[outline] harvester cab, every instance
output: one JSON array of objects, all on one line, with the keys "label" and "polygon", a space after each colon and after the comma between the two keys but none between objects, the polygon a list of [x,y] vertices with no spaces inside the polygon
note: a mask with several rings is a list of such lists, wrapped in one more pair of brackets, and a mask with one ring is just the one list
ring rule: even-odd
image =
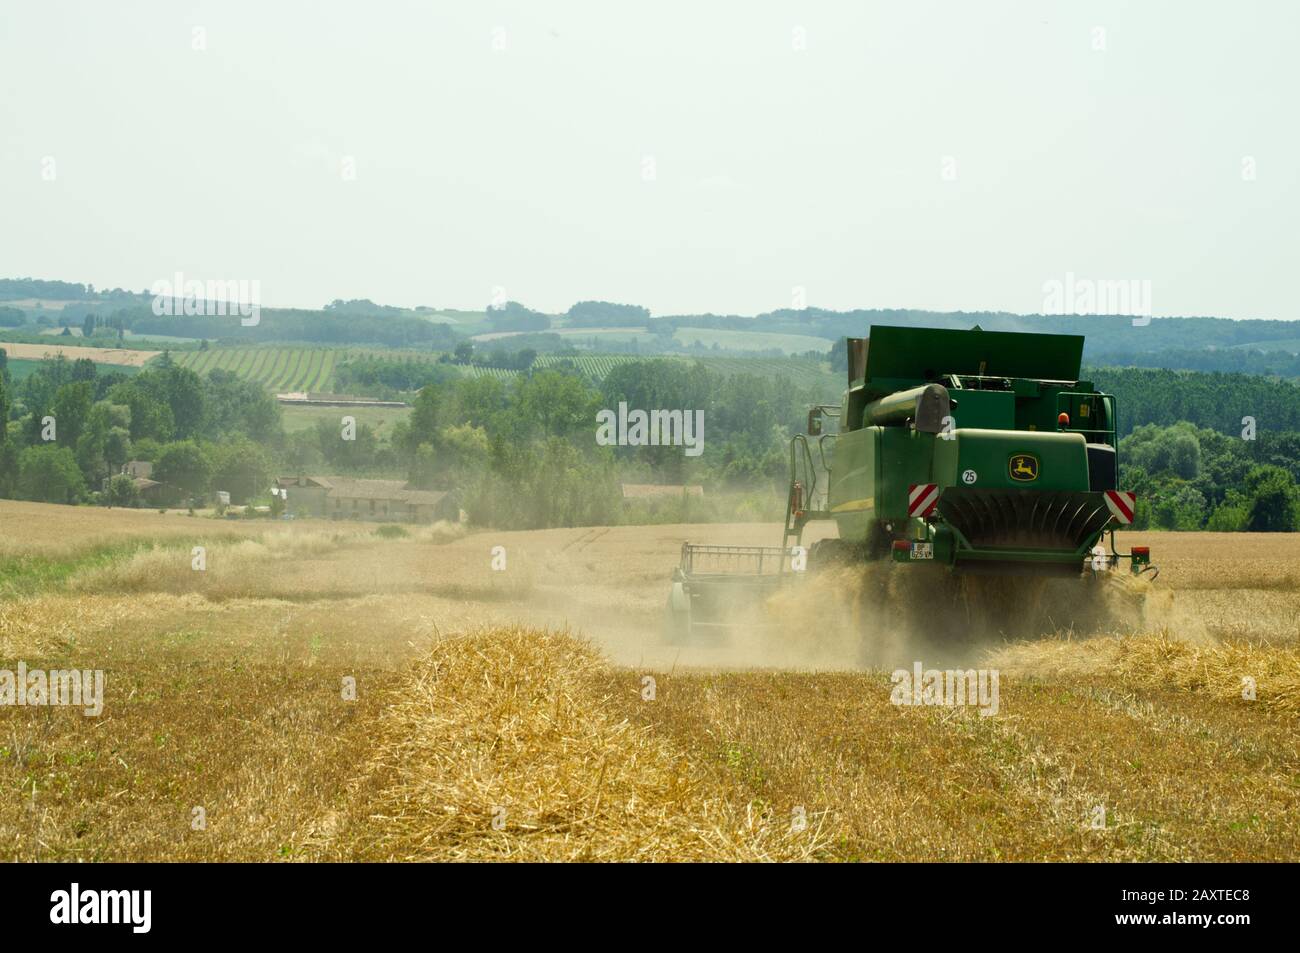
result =
[{"label": "harvester cab", "polygon": [[[1083,337],[1070,335],[872,326],[868,339],[848,338],[848,385],[840,405],[812,408],[806,433],[794,435],[790,445],[790,484],[782,546],[755,548],[684,545],[668,606],[669,630],[681,637],[701,625],[725,625],[730,598],[743,591],[747,602],[822,566],[886,560],[901,564],[942,566],[959,573],[1074,576],[1111,571],[1126,563],[1133,574],[1156,573],[1147,546],[1118,551],[1114,530],[1133,521],[1136,494],[1118,488],[1116,400],[1080,378]],[[839,536],[803,546],[804,529],[813,521],[834,521]],[[699,569],[706,557],[715,568]]]}]

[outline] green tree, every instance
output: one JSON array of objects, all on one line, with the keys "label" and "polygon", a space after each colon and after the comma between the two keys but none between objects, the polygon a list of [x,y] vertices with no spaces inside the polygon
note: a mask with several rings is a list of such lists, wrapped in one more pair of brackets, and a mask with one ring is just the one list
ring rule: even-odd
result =
[{"label": "green tree", "polygon": [[201,495],[208,489],[212,472],[212,464],[208,455],[202,447],[192,441],[179,441],[163,446],[154,468],[154,479],[180,488],[193,495]]},{"label": "green tree", "polygon": [[169,407],[174,425],[174,436],[180,440],[201,435],[205,411],[205,396],[202,379],[194,372],[171,362],[161,362],[156,369],[147,370],[136,376],[135,384]]},{"label": "green tree", "polygon": [[442,448],[448,469],[466,475],[485,469],[489,463],[491,447],[487,432],[482,428],[467,424],[449,426],[443,432]]},{"label": "green tree", "polygon": [[97,368],[94,362],[87,358],[79,358],[72,362],[69,373],[71,382],[79,382],[94,381],[97,376]]},{"label": "green tree", "polygon": [[25,448],[19,456],[16,492],[20,498],[29,500],[69,504],[78,502],[85,494],[86,489],[83,477],[72,450],[66,447],[48,444]]},{"label": "green tree", "polygon": [[1247,528],[1254,532],[1291,532],[1297,529],[1297,491],[1294,479],[1289,472],[1279,466],[1264,465],[1253,468],[1246,476],[1246,495],[1251,500]]},{"label": "green tree", "polygon": [[461,379],[454,392],[455,403],[454,423],[470,425],[481,428],[488,428],[494,425],[499,415],[506,411],[509,399],[505,383],[499,378],[484,376]]},{"label": "green tree", "polygon": [[246,438],[241,437],[215,446],[212,451],[211,489],[230,492],[232,503],[243,504],[265,491],[270,485],[272,477],[272,468],[267,456],[261,446]]},{"label": "green tree", "polygon": [[620,504],[612,454],[605,448],[585,452],[563,439],[551,438],[544,441],[523,445],[508,441],[494,448],[493,470],[467,489],[465,507],[473,521],[489,525],[525,528],[606,524],[617,519]]},{"label": "green tree", "polygon": [[504,305],[487,307],[486,314],[490,325],[494,331],[537,331],[549,328],[551,319],[545,314],[534,311],[515,301],[508,301]]},{"label": "green tree", "polygon": [[137,506],[139,502],[139,494],[136,488],[133,478],[124,474],[118,474],[110,479],[105,497],[108,506],[131,507]]},{"label": "green tree", "polygon": [[204,390],[203,403],[204,418],[202,428],[204,434],[213,439],[234,434],[244,434],[258,442],[269,442],[282,428],[282,416],[279,405],[273,396],[256,383],[242,379],[232,372],[217,369],[210,372],[202,382]]},{"label": "green tree", "polygon": [[1195,425],[1184,421],[1169,427],[1162,427],[1152,424],[1139,427],[1130,435],[1121,440],[1119,449],[1121,456],[1131,465],[1141,467],[1151,474],[1169,473],[1184,480],[1195,480],[1200,473],[1201,453],[1200,441]]},{"label": "green tree", "polygon": [[438,483],[438,455],[431,443],[422,443],[415,449],[408,473],[408,481],[412,486],[423,489],[433,488]]},{"label": "green tree", "polygon": [[333,467],[354,471],[382,467],[384,462],[375,430],[367,424],[357,423],[351,439],[344,439],[342,427],[338,423],[323,420],[317,422],[314,432],[316,439],[316,446],[323,460]]},{"label": "green tree", "polygon": [[600,394],[589,390],[581,378],[547,370],[522,380],[516,385],[514,404],[517,409],[517,419],[542,437],[566,437],[587,431],[594,446],[596,424],[595,415],[600,403]]},{"label": "green tree", "polygon": [[132,444],[129,434],[129,429],[123,427],[115,426],[110,428],[106,436],[103,450],[105,462],[111,472],[116,472],[127,462],[132,458]]},{"label": "green tree", "polygon": [[443,422],[445,385],[430,384],[421,388],[414,399],[412,411],[407,420],[394,429],[393,442],[409,459],[413,459],[420,446],[425,444],[435,448],[439,439],[439,430]]},{"label": "green tree", "polygon": [[147,438],[163,442],[171,440],[175,429],[171,408],[166,402],[155,397],[153,393],[131,381],[113,385],[108,391],[106,397],[111,403],[127,405],[130,409],[130,437],[137,441]]},{"label": "green tree", "polygon": [[645,326],[650,318],[649,310],[640,306],[621,304],[602,301],[580,301],[571,306],[567,313],[569,327],[588,327],[609,326],[632,327]]},{"label": "green tree", "polygon": [[62,385],[56,393],[53,405],[53,415],[56,421],[56,441],[61,446],[75,448],[87,422],[93,401],[93,384],[87,380]]},{"label": "green tree", "polygon": [[1189,484],[1179,482],[1158,497],[1153,507],[1152,518],[1157,527],[1170,530],[1190,531],[1200,529],[1205,519],[1205,500],[1202,494]]},{"label": "green tree", "polygon": [[13,439],[0,443],[0,497],[11,497],[15,495],[15,489],[19,472],[19,462],[21,449]]},{"label": "green tree", "polygon": [[96,486],[107,476],[121,467],[126,460],[129,452],[129,408],[124,405],[114,405],[107,402],[98,402],[92,406],[76,445],[76,453],[79,465],[89,485]]},{"label": "green tree", "polygon": [[1250,516],[1250,503],[1240,491],[1229,490],[1224,502],[1220,503],[1210,514],[1206,523],[1206,530],[1213,532],[1239,532],[1247,529]]}]

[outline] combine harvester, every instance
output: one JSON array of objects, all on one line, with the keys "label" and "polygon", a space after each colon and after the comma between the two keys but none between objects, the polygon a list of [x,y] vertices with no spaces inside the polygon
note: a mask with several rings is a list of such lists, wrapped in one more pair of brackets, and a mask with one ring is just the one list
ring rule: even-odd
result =
[{"label": "combine harvester", "polygon": [[[1109,572],[1127,559],[1132,574],[1156,573],[1147,546],[1118,553],[1113,531],[1132,522],[1136,495],[1118,489],[1116,399],[1081,379],[1082,336],[873,326],[867,339],[848,338],[848,385],[841,406],[821,405],[809,411],[807,432],[791,439],[791,475],[783,543],[780,547],[745,547],[684,544],[667,605],[666,622],[672,641],[735,624],[738,611],[760,605],[771,592],[828,566],[895,562],[916,573],[923,566],[955,573],[1083,577]],[[819,519],[835,521],[839,536],[803,547],[804,527]]]}]

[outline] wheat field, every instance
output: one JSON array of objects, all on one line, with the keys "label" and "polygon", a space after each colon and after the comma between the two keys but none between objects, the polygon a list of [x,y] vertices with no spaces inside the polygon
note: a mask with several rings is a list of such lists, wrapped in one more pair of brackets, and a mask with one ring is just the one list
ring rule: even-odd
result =
[{"label": "wheat field", "polygon": [[[863,588],[827,578],[764,606],[769,621],[704,644],[666,645],[658,619],[682,540],[773,544],[774,526],[662,526],[467,533],[425,530],[390,539],[364,524],[230,522],[146,513],[0,502],[0,669],[92,669],[104,672],[103,714],[90,718],[72,707],[0,706],[0,857],[9,860],[1177,860],[1297,860],[1300,842],[1300,537],[1146,534],[1162,574],[1151,586],[1120,582],[1096,596],[1044,591],[979,628],[950,658],[1001,673],[998,710],[892,704],[891,668],[932,659],[957,636],[934,624],[935,591],[899,576],[883,579],[894,614],[878,614]],[[926,629],[927,641],[902,637],[907,626]]]}]

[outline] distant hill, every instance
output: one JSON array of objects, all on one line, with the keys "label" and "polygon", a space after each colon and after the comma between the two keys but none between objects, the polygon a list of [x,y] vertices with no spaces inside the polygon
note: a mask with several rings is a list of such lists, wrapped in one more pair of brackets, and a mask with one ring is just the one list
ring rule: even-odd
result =
[{"label": "distant hill", "polygon": [[51,327],[81,326],[88,318],[135,334],[212,339],[233,346],[273,343],[384,347],[445,352],[478,335],[477,347],[529,348],[540,353],[725,355],[769,358],[785,354],[828,354],[835,369],[843,368],[843,338],[865,335],[872,324],[958,328],[1080,334],[1085,336],[1085,359],[1092,365],[1232,372],[1300,379],[1300,321],[1238,320],[1207,316],[1136,319],[1126,315],[1021,315],[1004,312],[941,312],[911,309],[782,309],[755,315],[684,314],[656,316],[638,305],[580,301],[565,314],[547,315],[514,303],[515,309],[532,320],[527,327],[497,327],[505,320],[497,312],[388,306],[369,299],[335,300],[319,309],[263,308],[259,324],[245,328],[236,315],[154,315],[148,291],[98,290],[89,284],[43,279],[0,279],[1,336],[20,341]]}]

